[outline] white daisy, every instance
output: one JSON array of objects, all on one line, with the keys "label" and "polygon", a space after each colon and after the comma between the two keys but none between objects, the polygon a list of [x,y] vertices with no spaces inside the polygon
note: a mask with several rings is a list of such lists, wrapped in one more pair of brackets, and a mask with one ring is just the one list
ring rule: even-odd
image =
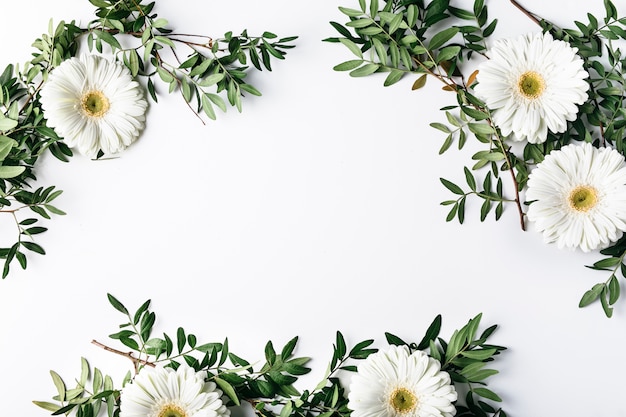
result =
[{"label": "white daisy", "polygon": [[585,252],[606,247],[620,238],[626,229],[626,164],[623,157],[618,151],[606,148],[596,148],[587,142],[581,146],[572,144],[550,153],[529,175],[526,199],[531,202],[527,214],[528,218],[535,223],[538,230],[543,232],[544,240],[549,243],[556,242],[559,248],[565,247],[572,248],[580,247]]},{"label": "white daisy", "polygon": [[230,417],[230,412],[222,402],[222,391],[216,388],[216,384],[212,382],[205,382],[206,372],[197,372],[188,366],[182,365],[177,369],[159,367],[153,368],[145,367],[137,374],[132,382],[124,387],[121,394],[120,417]]},{"label": "white daisy", "polygon": [[480,65],[477,77],[478,84],[475,88],[475,92],[493,112],[493,121],[503,134],[519,141],[526,140],[531,143],[543,143],[547,137],[548,130],[554,133],[560,133],[566,131],[567,121],[575,120],[578,110],[577,106],[587,101],[589,84],[585,80],[589,75],[583,68],[583,61],[577,54],[577,50],[564,41],[554,40],[549,33],[524,35],[514,39],[502,39],[495,42],[490,59]]},{"label": "white daisy", "polygon": [[451,382],[449,374],[440,370],[440,362],[430,357],[423,351],[410,352],[406,346],[390,346],[388,350],[378,352],[369,356],[359,367],[357,373],[352,379],[348,396],[348,407],[353,410],[352,417],[451,417],[457,412],[453,403],[457,398],[457,394]]},{"label": "white daisy", "polygon": [[96,55],[85,55],[80,57],[67,59],[51,72],[41,91],[41,103],[48,126],[54,128],[70,147],[76,147],[82,153],[92,158],[96,156],[100,150],[108,154],[116,153],[124,149],[136,140],[144,126],[145,116],[147,105],[142,88],[133,78],[129,70],[121,64]]}]

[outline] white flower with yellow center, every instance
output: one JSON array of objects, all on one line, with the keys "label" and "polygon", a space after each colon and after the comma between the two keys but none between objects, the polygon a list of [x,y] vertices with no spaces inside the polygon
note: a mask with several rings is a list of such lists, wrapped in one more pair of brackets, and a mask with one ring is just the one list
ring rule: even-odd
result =
[{"label": "white flower with yellow center", "polygon": [[216,388],[216,384],[212,382],[205,382],[206,372],[197,372],[188,366],[182,365],[177,369],[159,367],[153,368],[145,367],[137,374],[132,382],[124,387],[121,394],[120,417],[230,417],[230,412],[222,402],[222,391]]},{"label": "white flower with yellow center", "polygon": [[559,248],[579,248],[586,252],[607,247],[621,237],[626,229],[626,164],[623,157],[618,151],[606,148],[596,148],[587,142],[581,146],[572,144],[551,152],[529,175],[526,198],[530,203],[527,214],[529,220],[535,222],[537,229],[542,232],[546,242],[556,242]]},{"label": "white flower with yellow center", "polygon": [[440,371],[440,362],[430,357],[423,351],[410,352],[406,346],[390,346],[388,350],[378,352],[369,356],[358,368],[358,372],[352,379],[348,396],[348,407],[353,410],[352,417],[451,417],[457,412],[453,403],[458,397],[448,373]]},{"label": "white flower with yellow center", "polygon": [[486,106],[493,111],[492,119],[503,135],[519,141],[526,140],[531,143],[542,143],[547,139],[548,130],[554,133],[560,133],[566,131],[567,121],[574,121],[579,110],[577,106],[585,102],[588,98],[587,91],[589,86],[586,80],[588,74],[583,68],[583,61],[577,54],[577,50],[564,41],[554,40],[550,34],[527,34],[514,39],[503,39],[496,41],[491,52],[491,59],[479,65],[477,78],[478,84],[475,88],[476,95],[485,101]]},{"label": "white flower with yellow center", "polygon": [[69,146],[77,148],[79,152],[92,158],[96,157],[100,150],[106,154],[111,154],[119,152],[127,147],[137,139],[144,126],[147,105],[142,87],[133,79],[129,70],[121,64],[96,55],[85,55],[78,58],[73,57],[64,61],[51,72],[41,91],[41,103],[48,126],[53,128]]}]

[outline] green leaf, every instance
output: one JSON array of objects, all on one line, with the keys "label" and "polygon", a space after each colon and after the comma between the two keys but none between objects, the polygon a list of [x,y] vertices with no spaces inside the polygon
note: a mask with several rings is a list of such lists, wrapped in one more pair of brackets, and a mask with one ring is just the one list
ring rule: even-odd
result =
[{"label": "green leaf", "polygon": [[131,72],[132,77],[136,77],[139,71],[139,58],[138,54],[135,49],[131,49],[129,52],[129,68]]},{"label": "green leaf", "polygon": [[7,131],[14,128],[18,125],[18,121],[5,117],[4,118],[0,118],[0,131]]},{"label": "green leaf", "polygon": [[337,65],[333,67],[333,70],[338,71],[350,71],[362,65],[364,61],[362,60],[351,60],[344,62]]},{"label": "green leaf", "polygon": [[177,331],[177,345],[178,353],[181,353],[186,343],[186,337],[184,329],[180,326]]},{"label": "green leaf", "polygon": [[490,135],[495,133],[495,130],[489,125],[485,123],[468,123],[468,127],[471,132],[475,134],[484,135]]},{"label": "green leaf", "polygon": [[151,301],[152,300],[148,300],[143,303],[135,313],[133,318],[133,322],[136,326],[139,322],[142,314],[149,308]]},{"label": "green leaf", "polygon": [[353,77],[362,77],[370,75],[377,71],[380,67],[380,64],[368,63],[352,71],[351,71],[349,75]]},{"label": "green leaf", "polygon": [[442,321],[442,317],[439,313],[435,318],[428,328],[423,338],[420,342],[417,347],[418,350],[423,350],[429,347],[430,343],[436,339],[439,334],[441,327]]},{"label": "green leaf", "polygon": [[105,31],[98,30],[94,30],[94,34],[100,39],[108,44],[114,49],[122,49],[122,48],[119,42],[114,36],[109,33]]},{"label": "green leaf", "polygon": [[589,290],[584,294],[579,303],[579,307],[581,308],[586,306],[597,300],[605,286],[606,285],[602,283],[596,284]]},{"label": "green leaf", "polygon": [[441,147],[439,151],[439,153],[440,155],[447,151],[449,149],[453,142],[453,136],[452,134],[448,134]]},{"label": "green leaf", "polygon": [[65,215],[67,214],[63,211],[51,205],[47,204],[45,204],[44,207],[49,211],[54,214],[59,215]]},{"label": "green leaf", "polygon": [[16,177],[20,175],[25,171],[25,167],[23,166],[0,166],[0,179],[7,179]]},{"label": "green leaf", "polygon": [[6,136],[4,136],[0,135],[0,162],[2,162],[10,152],[12,148],[18,145],[18,142]]},{"label": "green leaf", "polygon": [[65,400],[66,390],[65,384],[62,379],[56,372],[51,370],[50,373],[57,391],[60,401],[64,401]]},{"label": "green leaf", "polygon": [[612,275],[609,281],[608,289],[609,293],[609,304],[613,304],[619,299],[620,293],[620,286],[616,276]]},{"label": "green leaf", "polygon": [[167,83],[170,83],[175,80],[171,73],[164,69],[164,68],[160,66],[158,67],[157,68],[157,72],[160,77],[163,81]]},{"label": "green leaf", "polygon": [[476,360],[483,361],[489,358],[494,355],[498,351],[494,348],[490,348],[488,349],[482,349],[470,350],[462,352],[461,353],[462,356],[467,358]]},{"label": "green leaf", "polygon": [[377,350],[375,349],[367,349],[374,343],[374,339],[369,339],[358,343],[350,350],[349,356],[354,359],[364,359]]},{"label": "green leaf", "polygon": [[486,388],[480,387],[476,388],[474,388],[473,391],[475,394],[480,396],[491,400],[497,402],[501,402],[502,400],[499,396],[492,391]]},{"label": "green leaf", "polygon": [[22,233],[26,235],[34,235],[42,233],[47,231],[48,229],[44,227],[32,227],[24,230]]},{"label": "green leaf", "polygon": [[265,357],[268,364],[273,365],[276,359],[276,353],[273,347],[272,341],[268,341],[265,347]]},{"label": "green leaf", "polygon": [[428,46],[428,49],[432,51],[437,49],[453,38],[459,31],[459,27],[451,27],[440,32],[436,34],[432,37]]},{"label": "green leaf", "polygon": [[216,114],[211,103],[211,101],[207,94],[203,94],[201,98],[202,108],[207,117],[212,120],[216,120]]},{"label": "green leaf", "polygon": [[430,122],[430,126],[445,133],[449,133],[452,131],[446,125],[441,123],[435,122],[431,123]]},{"label": "green leaf", "polygon": [[462,106],[461,109],[464,113],[476,120],[478,121],[488,119],[490,115],[483,111],[474,109],[466,106]]},{"label": "green leaf", "polygon": [[336,338],[335,349],[339,358],[343,358],[345,355],[347,351],[345,340],[341,332],[337,331],[336,334]]},{"label": "green leaf", "polygon": [[450,181],[443,178],[440,178],[441,183],[449,190],[455,194],[460,195],[465,195],[464,191],[458,186]]},{"label": "green leaf", "polygon": [[470,170],[466,167],[464,167],[465,177],[466,177],[466,181],[468,185],[472,191],[476,191],[476,182],[474,177]]},{"label": "green leaf", "polygon": [[356,29],[368,27],[374,23],[374,20],[370,18],[361,18],[359,19],[353,20],[347,23],[346,22],[346,26],[355,28]]},{"label": "green leaf", "polygon": [[238,397],[234,389],[231,384],[230,384],[226,381],[218,377],[215,377],[214,380],[221,390],[232,400],[234,404],[238,406],[241,405]]},{"label": "green leaf", "polygon": [[204,87],[208,87],[213,85],[223,80],[226,74],[222,73],[215,73],[217,74],[212,74],[202,79],[199,83],[200,86]]},{"label": "green leaf", "polygon": [[388,344],[393,345],[399,346],[406,345],[408,346],[408,343],[407,343],[399,337],[388,332],[385,332],[385,336]]},{"label": "green leaf", "polygon": [[48,411],[52,412],[56,412],[60,407],[58,404],[54,404],[49,402],[39,401],[33,401],[34,404]]},{"label": "green leaf", "polygon": [[501,161],[505,159],[505,155],[501,152],[493,151],[479,151],[472,155],[472,159],[476,161],[484,160],[487,161]]},{"label": "green leaf", "polygon": [[443,61],[448,61],[454,58],[456,58],[461,50],[461,46],[450,46],[442,49],[440,51],[436,58],[437,63],[439,63]]},{"label": "green leaf", "polygon": [[124,307],[124,305],[113,296],[111,294],[107,294],[108,299],[110,303],[115,309],[124,314],[129,315],[129,314],[128,310]]},{"label": "green leaf", "polygon": [[160,42],[160,43],[168,46],[171,48],[175,48],[175,46],[172,40],[164,36],[156,36],[154,37],[155,41]]},{"label": "green leaf", "polygon": [[384,65],[386,65],[387,61],[388,61],[387,56],[387,51],[382,41],[381,42],[378,38],[374,37],[372,40],[376,53],[380,63]]},{"label": "green leaf", "polygon": [[281,351],[281,352],[280,356],[283,361],[287,361],[288,359],[292,354],[296,346],[298,341],[298,337],[297,336],[293,338],[288,342],[287,342]]},{"label": "green leaf", "polygon": [[350,50],[353,54],[357,56],[358,58],[363,59],[363,55],[362,52],[358,46],[352,41],[348,39],[342,38],[340,38],[339,41]]},{"label": "green leaf", "polygon": [[448,9],[452,15],[458,18],[465,20],[472,20],[476,17],[475,16],[472,12],[462,9],[450,6]]},{"label": "green leaf", "polygon": [[219,95],[212,93],[206,93],[205,95],[208,97],[211,102],[220,108],[223,112],[227,112],[227,107],[225,101]]},{"label": "green leaf", "polygon": [[363,15],[363,11],[349,8],[339,6],[338,9],[344,14],[349,17],[358,17]]},{"label": "green leaf", "polygon": [[616,266],[617,265],[621,262],[621,259],[616,257],[611,257],[613,258],[606,258],[596,262],[593,265],[595,268],[604,269]]},{"label": "green leaf", "polygon": [[241,83],[240,86],[241,90],[243,90],[253,95],[257,96],[261,96],[262,94],[261,92],[251,85],[246,83]]},{"label": "green leaf", "polygon": [[402,79],[406,73],[404,71],[396,69],[392,69],[387,77],[384,82],[384,87],[390,86],[396,83]]},{"label": "green leaf", "polygon": [[293,409],[293,405],[292,401],[287,401],[286,403],[281,410],[279,414],[279,417],[289,417],[291,414]]}]

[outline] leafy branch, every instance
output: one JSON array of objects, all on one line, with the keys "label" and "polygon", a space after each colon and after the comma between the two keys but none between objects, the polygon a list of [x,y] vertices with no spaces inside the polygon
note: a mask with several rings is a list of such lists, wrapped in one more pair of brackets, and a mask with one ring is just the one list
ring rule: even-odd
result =
[{"label": "leafy branch", "polygon": [[[129,372],[122,381],[122,387],[143,367],[159,364],[176,369],[184,362],[197,371],[206,371],[208,380],[214,381],[228,398],[227,406],[249,403],[258,417],[349,417],[351,413],[345,388],[342,384],[339,372],[358,372],[358,366],[353,363],[366,359],[378,350],[372,347],[374,339],[367,339],[349,348],[342,333],[337,331],[333,348],[333,355],[326,372],[314,389],[300,392],[295,386],[299,377],[311,372],[307,365],[311,358],[294,356],[299,337],[292,338],[278,351],[270,340],[264,347],[264,361],[258,366],[237,355],[230,350],[228,341],[199,344],[196,336],[179,327],[174,336],[163,332],[162,337],[152,335],[157,317],[150,309],[150,300],[146,301],[132,314],[118,299],[109,294],[108,299],[111,305],[125,317],[119,331],[109,336],[131,350],[127,352],[96,341],[91,342],[109,352],[131,360],[133,364],[133,373]],[[388,344],[408,346],[411,351],[423,350],[442,363],[442,370],[448,372],[455,383],[467,386],[468,392],[464,401],[456,404],[457,415],[483,417],[507,417],[503,410],[491,404],[503,401],[496,393],[486,387],[485,380],[498,371],[484,367],[506,348],[486,343],[497,326],[491,326],[477,336],[481,318],[480,314],[454,333],[448,342],[439,337],[442,316],[436,317],[419,343],[407,343],[390,333],[385,333]],[[113,381],[96,368],[92,370],[86,359],[81,358],[81,376],[76,379],[76,387],[71,389],[55,371],[50,372],[57,392],[53,398],[54,402],[38,401],[33,402],[56,415],[61,414],[82,416],[97,415],[102,407],[106,407],[108,417],[115,417],[119,412],[121,391],[114,387]]]},{"label": "leafy branch", "polygon": [[[295,36],[281,38],[270,32],[265,32],[260,36],[251,36],[244,30],[238,37],[227,31],[223,38],[213,39],[207,36],[177,33],[168,28],[169,22],[154,12],[155,2],[145,3],[139,0],[89,0],[95,7],[96,18],[85,27],[79,27],[73,22],[61,21],[55,25],[50,21],[48,31],[33,42],[34,52],[31,60],[20,66],[8,65],[0,75],[0,214],[9,215],[16,226],[17,240],[0,249],[0,259],[4,260],[2,278],[8,277],[11,265],[16,260],[23,269],[27,267],[27,252],[45,254],[43,247],[32,240],[33,236],[46,232],[47,228],[34,223],[51,218],[51,214],[64,215],[63,211],[49,204],[62,193],[53,186],[42,187],[30,192],[31,184],[37,180],[35,173],[39,157],[48,152],[61,161],[67,162],[74,154],[52,128],[48,127],[39,100],[39,93],[50,73],[64,61],[77,55],[79,41],[85,37],[89,49],[101,52],[108,46],[112,54],[129,69],[133,77],[144,77],[149,96],[157,103],[157,83],[163,82],[168,93],[179,92],[192,112],[202,120],[201,113],[210,119],[216,119],[215,107],[226,112],[228,103],[241,111],[243,97],[248,94],[258,96],[262,93],[245,80],[251,69],[271,71],[273,59],[283,60],[288,50],[294,47]],[[122,38],[136,42],[133,47],[122,48]],[[187,56],[181,63],[177,46],[185,48]],[[19,217],[27,209],[33,211],[38,217]]]},{"label": "leafy branch", "polygon": [[[464,218],[465,198],[472,193],[484,199],[481,211],[481,222],[491,208],[492,202],[497,201],[496,219],[500,219],[503,209],[503,203],[515,203],[518,212],[521,228],[525,229],[525,217],[519,192],[526,170],[517,164],[518,160],[504,143],[504,139],[492,121],[491,115],[483,102],[473,95],[471,89],[476,77],[475,72],[466,78],[460,68],[462,62],[471,58],[475,52],[485,56],[485,39],[494,32],[498,20],[489,22],[487,8],[482,0],[475,0],[471,11],[454,7],[446,0],[434,0],[427,4],[422,1],[417,2],[385,1],[382,8],[380,2],[359,0],[360,9],[340,7],[340,11],[350,19],[345,25],[334,22],[330,24],[343,36],[325,39],[330,42],[340,43],[347,47],[357,58],[337,65],[333,68],[338,71],[348,71],[352,77],[366,76],[379,72],[389,72],[384,82],[385,87],[394,84],[407,75],[412,73],[417,76],[411,88],[416,90],[424,86],[429,75],[443,83],[443,90],[455,92],[458,105],[443,108],[451,127],[439,122],[430,125],[448,134],[439,152],[449,150],[454,138],[458,137],[459,149],[465,145],[468,135],[473,135],[479,142],[489,145],[488,149],[474,154],[472,158],[477,161],[473,169],[488,168],[489,172],[484,181],[490,182],[492,176],[499,179],[500,171],[510,171],[515,197],[511,199],[502,198],[501,184],[494,194],[486,186],[484,194],[473,188],[469,193],[452,191],[462,197],[456,200],[445,201],[443,205],[452,205],[452,210],[448,214],[448,221],[457,216],[462,223]],[[459,108],[460,121],[449,110]],[[370,58],[365,58],[364,53],[370,51]],[[472,20],[476,25],[466,23]],[[463,42],[457,42],[460,36]]]},{"label": "leafy branch", "polygon": [[[624,98],[626,94],[626,82],[624,76],[626,72],[626,56],[614,42],[618,43],[626,39],[626,17],[619,17],[615,5],[609,0],[604,0],[605,16],[600,22],[596,16],[587,13],[587,22],[574,21],[575,29],[563,28],[529,11],[514,0],[510,0],[514,5],[543,29],[549,32],[556,38],[567,42],[579,51],[579,55],[583,60],[585,70],[590,74],[589,83],[590,87],[589,98],[581,107],[581,117],[569,123],[565,134],[557,136],[550,133],[546,142],[542,147],[527,145],[524,154],[525,160],[538,162],[553,149],[557,149],[573,140],[583,140],[603,146],[611,145],[622,154],[626,153],[624,138],[626,131],[626,112],[623,107]],[[613,307],[620,297],[620,285],[616,275],[626,276],[626,267],[623,262],[626,255],[626,240],[622,238],[608,248],[601,250],[600,254],[608,256],[587,267],[595,270],[606,271],[610,273],[607,280],[596,284],[583,294],[578,307],[585,307],[599,300],[606,317],[612,317]]]}]

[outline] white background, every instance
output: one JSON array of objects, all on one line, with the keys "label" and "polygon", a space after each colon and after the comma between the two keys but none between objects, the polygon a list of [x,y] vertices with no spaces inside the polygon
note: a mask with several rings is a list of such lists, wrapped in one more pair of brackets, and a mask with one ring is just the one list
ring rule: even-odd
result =
[{"label": "white background", "polygon": [[[157,331],[173,333],[179,325],[197,334],[201,342],[230,340],[231,350],[252,361],[262,360],[264,343],[271,338],[278,347],[295,335],[301,336],[297,354],[312,357],[313,374],[299,388],[312,388],[330,360],[335,331],[341,329],[350,344],[374,337],[382,347],[385,330],[417,342],[437,313],[444,315],[443,337],[481,311],[484,325],[500,324],[492,342],[510,347],[494,364],[502,372],[489,380],[489,387],[500,394],[509,416],[625,416],[622,381],[626,366],[620,351],[626,342],[626,300],[619,301],[613,319],[605,319],[599,305],[578,309],[579,296],[607,275],[584,268],[600,256],[560,250],[544,243],[536,231],[521,232],[514,207],[508,207],[501,221],[479,221],[480,200],[468,200],[466,224],[445,223],[446,209],[438,204],[451,196],[440,184],[439,176],[462,183],[464,165],[469,165],[474,148],[437,155],[444,136],[427,125],[444,119],[438,108],[455,102],[454,96],[443,91],[433,78],[423,90],[411,92],[412,78],[383,89],[384,74],[356,80],[331,68],[353,57],[345,47],[320,41],[336,34],[328,21],[346,22],[336,6],[357,7],[356,0],[295,2],[287,0],[183,0],[158,2],[156,10],[176,31],[220,36],[227,30],[300,36],[284,62],[274,61],[274,72],[252,73],[249,80],[264,96],[246,98],[242,115],[231,109],[215,122],[200,123],[177,95],[162,95],[159,103],[150,105],[147,127],[139,141],[116,159],[94,162],[78,155],[67,165],[47,156],[37,170],[40,186],[54,185],[65,191],[56,204],[69,214],[46,223],[50,230],[38,239],[49,254],[31,257],[25,273],[17,268],[0,286],[0,394],[5,415],[47,415],[30,401],[50,399],[55,391],[48,373],[53,368],[68,381],[79,375],[81,355],[120,382],[131,362],[91,345],[92,338],[105,343],[124,318],[107,303],[106,292],[113,294],[133,310],[149,297],[157,314]],[[0,17],[1,65],[27,61],[33,40],[46,30],[49,18],[89,22],[93,8],[86,0],[25,0],[4,4]],[[603,17],[602,0],[555,2],[525,0],[526,7],[569,28],[589,11]],[[498,38],[540,30],[507,1],[491,1],[490,16],[499,18]],[[7,218],[0,218],[0,239],[12,242],[14,227]]]}]

